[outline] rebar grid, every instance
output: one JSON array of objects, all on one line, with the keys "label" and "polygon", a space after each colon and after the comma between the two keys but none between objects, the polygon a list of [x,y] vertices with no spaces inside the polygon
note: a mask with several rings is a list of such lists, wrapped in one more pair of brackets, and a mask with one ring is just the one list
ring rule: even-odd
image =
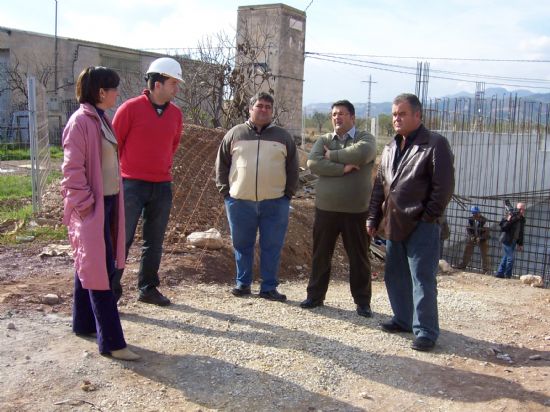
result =
[{"label": "rebar grid", "polygon": [[[511,95],[505,98],[494,97],[487,99],[431,99],[424,108],[424,125],[446,136],[453,150],[456,182],[453,198],[446,212],[452,236],[444,243],[443,256],[453,266],[460,265],[468,236],[466,228],[471,206],[479,206],[483,215],[488,219],[487,225],[490,229],[489,250],[492,272],[496,272],[502,253],[502,246],[499,241],[500,230],[499,223],[505,214],[504,202],[507,198],[514,206],[519,201],[527,204],[524,248],[522,252],[516,250],[513,276],[531,274],[543,276],[545,288],[550,286],[550,166],[547,161],[550,148],[548,137],[550,105],[526,100]],[[475,248],[473,257],[468,268],[477,271],[482,271],[479,248]]]}]

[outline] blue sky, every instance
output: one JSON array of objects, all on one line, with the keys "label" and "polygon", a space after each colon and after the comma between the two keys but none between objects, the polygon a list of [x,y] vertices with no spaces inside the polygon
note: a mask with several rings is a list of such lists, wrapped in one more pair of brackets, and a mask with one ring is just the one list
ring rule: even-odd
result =
[{"label": "blue sky", "polygon": [[[343,98],[356,102],[366,102],[368,91],[367,79],[372,75],[372,102],[389,101],[400,92],[415,92],[415,75],[395,72],[406,71],[414,73],[418,61],[430,61],[429,97],[439,97],[465,91],[474,92],[476,81],[486,81],[486,88],[495,87],[492,83],[505,83],[508,90],[523,88],[538,92],[550,92],[550,2],[527,0],[438,0],[411,1],[403,0],[341,0],[337,2],[325,0],[290,0],[283,3],[301,10],[307,9],[306,34],[306,52],[359,55],[345,57],[346,64],[306,57],[304,81],[304,103],[329,102]],[[84,2],[80,0],[58,0],[58,35],[136,48],[192,48],[206,36],[213,36],[221,31],[232,35],[236,26],[238,6],[277,2],[220,0],[119,0]],[[55,0],[31,0],[15,1],[1,0],[0,26],[50,34],[55,34]],[[440,59],[436,58],[486,59],[491,60],[547,60],[539,63]],[[502,76],[510,79],[490,79],[486,76]],[[350,66],[350,59],[355,59],[352,63],[370,67]],[[478,74],[477,78],[456,74]]]}]

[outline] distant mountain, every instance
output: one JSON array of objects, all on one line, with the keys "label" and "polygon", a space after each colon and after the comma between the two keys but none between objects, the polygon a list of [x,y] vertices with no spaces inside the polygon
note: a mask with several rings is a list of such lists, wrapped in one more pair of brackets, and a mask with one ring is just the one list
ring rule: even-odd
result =
[{"label": "distant mountain", "polygon": [[[550,103],[550,93],[535,93],[522,89],[512,91],[502,88],[489,88],[485,90],[485,99],[509,97],[511,95],[526,100],[544,103]],[[330,113],[330,108],[332,103],[312,103],[305,106],[304,115],[308,117],[312,115],[316,112],[325,113]],[[371,116],[374,117],[380,114],[390,114],[392,102],[383,102],[381,103],[371,103]],[[356,116],[360,118],[366,117],[367,103],[362,103],[352,102],[356,110]],[[442,96],[445,98],[454,99],[457,98],[476,98],[474,93],[461,92],[451,95]]]},{"label": "distant mountain", "polygon": [[[515,95],[519,98],[530,97],[539,95],[544,96],[545,94],[536,94],[528,90],[522,89],[511,91],[504,88],[497,87],[485,89],[484,95],[487,100],[493,97],[501,98],[505,96]],[[451,95],[443,96],[446,98],[471,98],[475,97],[475,93],[461,92]],[[550,93],[547,94],[550,98]]]},{"label": "distant mountain", "polygon": [[[323,113],[329,113],[331,109],[332,102],[330,103],[314,103],[306,105],[304,115],[308,117],[312,115],[316,112]],[[380,114],[390,114],[391,110],[392,102],[384,102],[382,103],[371,103],[371,117],[377,116]],[[367,107],[367,103],[360,103],[352,102],[355,107],[356,117],[362,118],[366,117]]]}]

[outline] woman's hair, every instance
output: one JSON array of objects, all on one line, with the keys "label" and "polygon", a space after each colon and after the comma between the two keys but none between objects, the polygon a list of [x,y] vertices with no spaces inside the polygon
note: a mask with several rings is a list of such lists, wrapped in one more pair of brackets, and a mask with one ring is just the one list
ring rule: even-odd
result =
[{"label": "woman's hair", "polygon": [[79,75],[76,86],[76,97],[79,103],[88,103],[94,105],[99,102],[99,92],[101,88],[106,89],[112,89],[118,87],[120,80],[119,76],[114,70],[104,67],[99,66],[95,67],[91,66],[83,70]]}]

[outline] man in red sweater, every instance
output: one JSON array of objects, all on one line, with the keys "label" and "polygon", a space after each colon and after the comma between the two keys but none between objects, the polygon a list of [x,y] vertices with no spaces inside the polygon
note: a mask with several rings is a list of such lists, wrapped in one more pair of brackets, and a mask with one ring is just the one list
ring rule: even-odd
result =
[{"label": "man in red sweater", "polygon": [[[132,244],[139,218],[143,217],[143,243],[138,277],[139,301],[166,307],[171,301],[161,294],[157,288],[160,283],[158,274],[162,253],[163,241],[172,203],[172,177],[171,170],[174,154],[178,148],[183,126],[182,112],[172,101],[179,90],[179,82],[183,82],[181,66],[175,59],[164,57],[152,62],[146,74],[147,87],[140,96],[131,99],[122,104],[114,116],[113,124],[117,136],[121,170],[124,188],[126,223],[126,257]],[[122,294],[121,284],[122,270],[119,270],[111,286],[118,300]]]}]

